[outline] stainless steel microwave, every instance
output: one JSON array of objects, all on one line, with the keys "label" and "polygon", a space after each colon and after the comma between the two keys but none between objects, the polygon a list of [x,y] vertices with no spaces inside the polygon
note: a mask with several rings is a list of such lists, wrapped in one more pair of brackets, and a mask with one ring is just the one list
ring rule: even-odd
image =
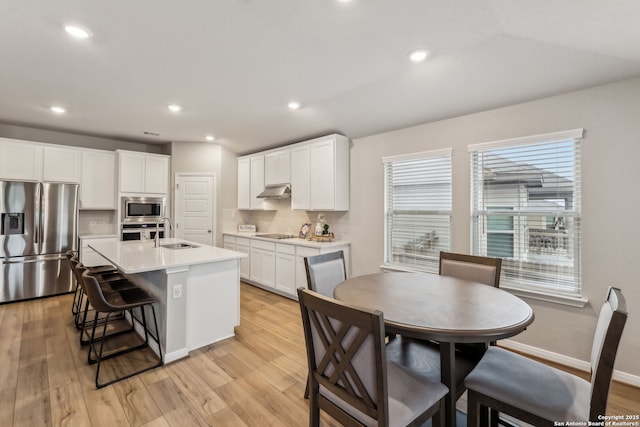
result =
[{"label": "stainless steel microwave", "polygon": [[164,216],[165,198],[141,197],[122,197],[121,210],[122,223],[133,222],[153,222]]}]

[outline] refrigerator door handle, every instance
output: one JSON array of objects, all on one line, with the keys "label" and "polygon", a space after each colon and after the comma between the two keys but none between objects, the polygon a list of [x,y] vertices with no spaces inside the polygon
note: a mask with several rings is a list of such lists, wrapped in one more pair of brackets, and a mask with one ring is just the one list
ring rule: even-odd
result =
[{"label": "refrigerator door handle", "polygon": [[[41,216],[42,194],[42,190],[41,192],[42,185],[38,184],[36,188],[35,197],[35,206],[34,213],[35,217],[34,226],[34,242],[36,245],[40,243],[41,221],[42,220]],[[37,248],[39,254],[39,248]]]}]

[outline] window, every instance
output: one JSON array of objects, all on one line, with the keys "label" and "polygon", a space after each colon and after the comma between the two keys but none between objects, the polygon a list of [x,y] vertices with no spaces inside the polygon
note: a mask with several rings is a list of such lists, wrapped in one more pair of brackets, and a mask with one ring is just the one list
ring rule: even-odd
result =
[{"label": "window", "polygon": [[438,272],[439,252],[450,248],[452,191],[451,159],[452,149],[446,149],[408,155],[383,158],[385,173],[385,265],[408,269]]},{"label": "window", "polygon": [[472,253],[503,258],[501,286],[559,295],[579,296],[581,287],[580,238],[581,223],[580,206],[580,144],[582,129],[474,145],[470,146],[471,168]]}]

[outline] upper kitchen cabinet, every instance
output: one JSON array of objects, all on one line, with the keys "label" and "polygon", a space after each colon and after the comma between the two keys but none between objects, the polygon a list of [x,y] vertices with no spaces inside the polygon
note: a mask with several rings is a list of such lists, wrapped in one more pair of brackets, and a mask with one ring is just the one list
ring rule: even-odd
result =
[{"label": "upper kitchen cabinet", "polygon": [[125,193],[158,194],[167,194],[168,190],[169,164],[169,156],[126,151],[118,150],[120,192]]},{"label": "upper kitchen cabinet", "polygon": [[76,148],[71,148],[52,146],[44,146],[43,151],[44,160],[43,163],[43,180],[51,182],[60,182],[79,183],[81,176],[81,163],[82,155],[80,150]]},{"label": "upper kitchen cabinet", "polygon": [[325,210],[344,211],[349,210],[349,138],[335,134],[296,144],[292,149],[291,184],[292,201],[290,206],[295,210]]},{"label": "upper kitchen cabinet", "polygon": [[43,146],[25,141],[16,140],[5,138],[0,138],[0,178],[14,180],[37,181],[41,181],[43,176]]},{"label": "upper kitchen cabinet", "polygon": [[266,210],[271,208],[270,203],[264,199],[256,197],[265,190],[265,156],[262,154],[242,157],[238,158],[238,186],[237,203],[238,209],[245,210]]},{"label": "upper kitchen cabinet", "polygon": [[113,152],[98,150],[82,150],[82,169],[80,191],[80,209],[104,209],[109,210],[117,208],[116,203],[116,154]]},{"label": "upper kitchen cabinet", "polygon": [[80,183],[81,165],[81,151],[76,148],[3,138],[0,138],[0,178],[14,180]]},{"label": "upper kitchen cabinet", "polygon": [[280,149],[266,154],[265,155],[265,186],[281,184],[290,184],[291,155],[291,149]]}]

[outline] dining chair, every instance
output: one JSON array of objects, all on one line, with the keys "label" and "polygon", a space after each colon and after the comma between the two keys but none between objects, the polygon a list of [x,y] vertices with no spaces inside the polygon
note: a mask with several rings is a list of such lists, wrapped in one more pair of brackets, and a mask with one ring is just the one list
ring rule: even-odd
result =
[{"label": "dining chair", "polygon": [[[157,319],[154,305],[158,302],[141,288],[129,289],[117,292],[104,293],[96,277],[88,271],[83,271],[82,278],[85,292],[90,303],[94,308],[96,319],[100,313],[106,314],[105,320],[101,325],[96,321],[92,322],[91,338],[88,343],[88,351],[87,356],[89,364],[96,364],[95,384],[98,389],[162,365],[162,354]],[[132,327],[126,331],[137,336],[135,323],[139,321],[144,337],[144,342],[137,339],[130,346],[119,342],[113,349],[106,349],[105,344],[121,334],[107,334],[107,326],[111,315],[119,313],[124,311],[128,311]],[[158,348],[157,361],[147,361],[132,369],[139,361],[137,357],[119,364],[112,372],[115,376],[105,381],[101,381],[100,376],[102,364],[106,360],[121,356],[148,347],[150,338],[156,342]],[[153,331],[148,325],[145,312],[145,306],[150,309],[153,319]],[[140,317],[135,316],[134,309],[140,309]],[[102,326],[102,331],[96,334],[98,326]]]},{"label": "dining chair", "polygon": [[308,362],[310,383],[309,426],[319,426],[320,410],[324,411],[344,426],[419,426],[431,417],[434,426],[442,426],[444,411],[444,398],[449,390],[438,380],[433,380],[405,366],[387,359],[384,337],[384,317],[382,312],[357,308],[307,289],[298,288],[298,296],[302,316]]},{"label": "dining chair", "polygon": [[[440,252],[439,265],[439,275],[454,277],[461,279],[477,282],[499,288],[501,269],[502,258],[497,258],[447,252]],[[482,343],[456,343],[456,349],[471,354],[475,354],[477,358],[481,357],[487,346]],[[493,341],[488,344],[495,346],[497,342]]]},{"label": "dining chair", "polygon": [[333,298],[333,290],[338,284],[346,279],[346,268],[344,254],[342,250],[333,252],[306,257],[304,259],[308,288],[325,296]]},{"label": "dining chair", "polygon": [[455,277],[460,279],[473,281],[482,283],[499,288],[502,258],[487,257],[447,252],[440,252],[439,265],[439,275]]},{"label": "dining chair", "polygon": [[[478,412],[481,407],[488,407],[510,415],[523,421],[538,426],[553,426],[554,422],[563,421],[602,422],[601,418],[606,412],[607,401],[617,350],[627,317],[625,300],[620,289],[610,287],[605,301],[600,311],[592,346],[590,362],[591,368],[591,379],[587,381],[577,376],[541,363],[498,347],[489,348],[477,366],[466,378],[465,383],[468,390],[468,426],[477,427],[480,420]],[[497,425],[497,417],[491,419],[492,425]]]},{"label": "dining chair", "polygon": [[[77,317],[82,305],[82,289],[81,284],[76,278],[76,285],[74,293],[74,298],[72,302],[72,314]],[[93,266],[89,267],[92,272],[97,273],[106,273],[118,271],[111,265],[100,265],[98,266]],[[71,258],[77,258],[77,253],[72,250],[68,250],[65,254],[69,263],[69,265],[73,273],[73,266],[71,263]],[[75,273],[74,276],[75,279]]]}]

